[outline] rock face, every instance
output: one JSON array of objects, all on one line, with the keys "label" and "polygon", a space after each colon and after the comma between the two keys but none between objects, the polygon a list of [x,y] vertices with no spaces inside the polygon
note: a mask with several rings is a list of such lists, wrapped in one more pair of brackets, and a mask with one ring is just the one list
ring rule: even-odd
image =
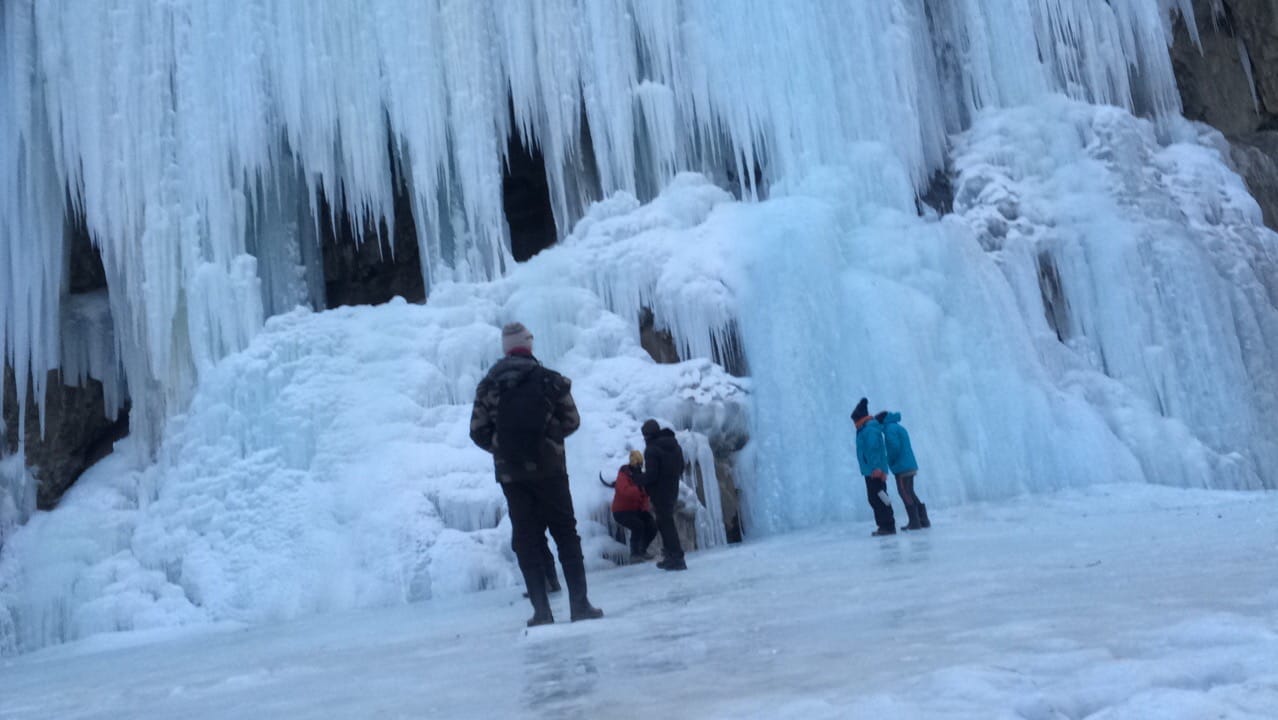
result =
[{"label": "rock face", "polygon": [[1271,228],[1278,230],[1278,131],[1266,131],[1231,139],[1231,157],[1238,171],[1244,178],[1249,188],[1260,204],[1264,215],[1265,224]]},{"label": "rock face", "polygon": [[1178,21],[1172,55],[1186,117],[1211,124],[1225,134],[1233,146],[1232,159],[1262,208],[1267,226],[1278,229],[1278,53],[1278,0],[1194,0],[1202,48],[1195,46],[1184,21]]},{"label": "rock face", "polygon": [[[114,421],[106,417],[102,384],[94,380],[87,380],[83,387],[65,386],[57,372],[50,372],[48,379],[45,412],[45,428],[42,435],[38,411],[33,399],[27,397],[27,421],[25,431],[25,453],[27,465],[37,481],[37,509],[50,510],[84,470],[110,452],[114,442],[128,433],[127,409]],[[16,452],[18,448],[18,407],[13,372],[7,365],[4,372],[4,417],[6,453]]]},{"label": "rock face", "polygon": [[[37,508],[44,510],[51,509],[85,469],[110,452],[114,441],[123,437],[128,432],[128,414],[127,407],[116,420],[108,419],[103,386],[98,380],[86,379],[82,386],[67,385],[59,372],[50,372],[46,379],[47,387],[43,434],[38,409],[33,397],[26,397],[25,457],[29,470],[37,482]],[[82,218],[73,218],[67,228],[67,286],[73,300],[104,289],[108,286],[100,254],[93,246]],[[19,407],[13,370],[6,363],[3,374],[3,444],[0,455],[15,453],[19,446]],[[64,326],[63,334],[68,326],[83,331],[81,325]]]},{"label": "rock face", "polygon": [[373,305],[385,303],[398,295],[410,302],[424,302],[425,289],[421,271],[418,239],[408,196],[401,192],[396,194],[394,231],[392,237],[387,237],[387,227],[368,228],[356,243],[356,231],[350,217],[339,214],[336,224],[332,222],[327,200],[321,203],[321,243],[326,304],[330,308],[345,305]]}]

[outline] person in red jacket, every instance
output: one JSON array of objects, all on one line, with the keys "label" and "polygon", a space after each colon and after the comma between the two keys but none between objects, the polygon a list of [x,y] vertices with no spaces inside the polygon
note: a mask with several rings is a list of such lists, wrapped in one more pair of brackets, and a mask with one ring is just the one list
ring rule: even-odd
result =
[{"label": "person in red jacket", "polygon": [[609,483],[600,478],[602,484],[615,490],[611,508],[614,519],[618,524],[630,530],[631,561],[644,561],[652,558],[646,550],[657,535],[657,527],[651,512],[651,505],[647,492],[635,482],[634,475],[641,471],[643,463],[643,454],[637,450],[631,450],[629,456],[629,463],[620,467],[614,483]]}]

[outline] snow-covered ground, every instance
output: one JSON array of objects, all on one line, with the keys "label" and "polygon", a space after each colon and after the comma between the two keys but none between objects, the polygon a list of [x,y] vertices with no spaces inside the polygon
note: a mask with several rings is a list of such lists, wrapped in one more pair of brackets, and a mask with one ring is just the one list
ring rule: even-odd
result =
[{"label": "snow-covered ground", "polygon": [[[608,613],[602,621],[524,631],[527,604],[512,587],[387,609],[324,615],[279,625],[170,630],[100,636],[0,661],[0,718],[27,718],[560,718],[718,717],[805,718],[1274,718],[1278,709],[1278,494],[1173,489],[1125,483],[932,513],[933,529],[880,540],[868,538],[869,523],[835,525],[694,554],[687,573],[664,574],[649,564],[592,573],[592,599]],[[557,597],[554,608],[565,619],[567,598]]]}]

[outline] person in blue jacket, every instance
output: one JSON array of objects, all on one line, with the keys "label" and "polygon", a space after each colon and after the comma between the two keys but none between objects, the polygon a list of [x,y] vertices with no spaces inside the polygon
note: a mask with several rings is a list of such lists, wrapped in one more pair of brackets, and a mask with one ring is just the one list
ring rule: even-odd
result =
[{"label": "person in blue jacket", "polygon": [[896,530],[892,506],[886,491],[886,479],[889,467],[887,451],[882,426],[877,419],[869,415],[867,398],[861,398],[851,416],[856,428],[856,450],[860,471],[866,482],[867,498],[873,511],[877,528],[871,536],[882,536],[895,534]]},{"label": "person in blue jacket", "polygon": [[901,414],[884,411],[875,416],[883,432],[889,468],[895,476],[899,495],[905,505],[908,517],[908,524],[901,530],[915,530],[930,527],[926,507],[918,498],[914,490],[914,480],[918,470],[918,465],[914,455],[908,431],[900,424]]}]

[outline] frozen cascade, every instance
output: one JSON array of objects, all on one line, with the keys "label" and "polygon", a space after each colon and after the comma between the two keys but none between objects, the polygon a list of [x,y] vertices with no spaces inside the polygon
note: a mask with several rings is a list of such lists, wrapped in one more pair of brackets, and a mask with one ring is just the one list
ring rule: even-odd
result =
[{"label": "frozen cascade", "polygon": [[[588,520],[612,498],[594,479],[597,472],[619,466],[629,448],[642,445],[638,427],[649,415],[684,428],[689,455],[701,460],[706,503],[688,497],[702,547],[723,542],[723,521],[706,436],[740,428],[747,384],[703,358],[657,367],[638,345],[637,331],[586,288],[595,264],[573,243],[539,254],[506,280],[439,287],[426,307],[397,301],[381,307],[340,308],[316,314],[303,308],[270,319],[247,347],[206,372],[189,410],[169,423],[156,464],[139,463],[132,453],[119,451],[86,473],[52,513],[37,513],[0,557],[0,624],[15,628],[0,648],[11,653],[100,632],[219,620],[256,622],[353,607],[393,604],[511,585],[517,579],[504,500],[493,478],[491,460],[468,440],[468,423],[474,387],[496,357],[502,319],[518,316],[537,330],[538,357],[574,380],[573,391],[586,423],[568,442],[569,464],[588,561],[595,569],[624,554],[601,523]],[[631,259],[645,251],[645,235],[617,233],[612,247],[630,246]],[[667,265],[668,245],[649,246],[644,264]],[[657,224],[673,227],[704,220],[707,208]],[[717,196],[723,191],[687,178],[685,193]],[[646,209],[650,218],[662,214],[660,203]]]},{"label": "frozen cascade", "polygon": [[[697,548],[708,548],[726,544],[727,540],[723,514],[719,483],[715,468],[715,458],[708,440],[701,433],[682,432],[677,435],[685,454],[688,465],[684,476],[683,487],[693,495],[683,504],[694,509]],[[704,496],[704,503],[697,497]]]},{"label": "frozen cascade", "polygon": [[81,387],[88,378],[101,382],[103,388],[105,412],[113,421],[124,406],[127,396],[124,374],[119,359],[107,291],[101,290],[88,293],[73,294],[65,299],[62,305],[61,359],[62,381],[69,385]]},{"label": "frozen cascade", "polygon": [[[937,506],[1096,482],[1145,480],[1186,486],[1274,487],[1278,324],[1278,246],[1210,131],[1181,121],[1166,46],[1172,0],[1066,0],[860,3],[528,2],[327,3],[304,11],[286,2],[122,4],[114,8],[69,1],[4,3],[0,80],[16,102],[0,107],[4,193],[0,327],[7,360],[22,372],[93,360],[98,344],[59,346],[63,215],[82,211],[105,264],[114,342],[138,420],[122,449],[88,472],[53,513],[36,513],[0,553],[0,652],[17,652],[98,632],[224,620],[252,622],[478,590],[517,582],[502,505],[487,459],[465,437],[471,392],[494,357],[500,323],[516,317],[536,329],[539,356],[571,377],[585,423],[567,446],[579,518],[592,564],[621,551],[593,518],[608,499],[594,474],[619,465],[648,415],[674,426],[703,473],[698,541],[718,542],[709,437],[750,436],[736,474],[746,532],[761,533],[866,516],[847,414],[858,396],[904,414],[923,467],[919,493]],[[313,312],[324,305],[317,249],[319,194],[356,223],[390,222],[396,175],[411,195],[430,303]],[[509,262],[499,190],[509,134],[542,151],[562,242],[518,266]],[[954,171],[956,215],[918,218],[915,194],[942,167]],[[635,320],[643,308],[673,337],[685,362],[656,366],[641,349]],[[709,358],[735,340],[744,347],[754,377],[734,379]],[[740,196],[770,198],[744,204],[706,178],[734,177]]]},{"label": "frozen cascade", "polygon": [[22,454],[16,454],[0,459],[0,548],[2,548],[8,536],[34,512],[36,503],[36,485],[26,468]]},{"label": "frozen cascade", "polygon": [[283,263],[308,267],[313,235],[293,230],[292,186],[317,225],[321,192],[361,230],[384,221],[393,233],[393,163],[408,186],[427,283],[494,278],[510,266],[500,192],[508,136],[515,133],[545,156],[552,208],[563,234],[591,201],[621,191],[647,199],[681,169],[731,175],[751,195],[756,168],[765,184],[847,159],[859,142],[880,142],[901,160],[915,189],[943,164],[947,133],[958,130],[982,107],[1024,103],[1052,92],[1155,114],[1175,113],[1178,102],[1166,45],[1172,8],[1190,14],[1188,0],[1035,0],[1009,8],[1002,0],[782,3],[758,0],[717,3],[619,0],[511,3],[442,0],[414,3],[338,0],[314,7],[287,0],[236,3],[188,0],[166,3],[15,0],[4,5],[0,69],[9,103],[0,122],[0,156],[9,188],[0,251],[14,280],[0,299],[0,347],[26,387],[27,368],[42,399],[42,372],[56,366],[62,216],[81,211],[108,271],[118,341],[134,402],[132,425],[141,448],[154,449],[166,417],[185,408],[201,371],[245,345],[266,317],[293,306],[297,288]]}]

